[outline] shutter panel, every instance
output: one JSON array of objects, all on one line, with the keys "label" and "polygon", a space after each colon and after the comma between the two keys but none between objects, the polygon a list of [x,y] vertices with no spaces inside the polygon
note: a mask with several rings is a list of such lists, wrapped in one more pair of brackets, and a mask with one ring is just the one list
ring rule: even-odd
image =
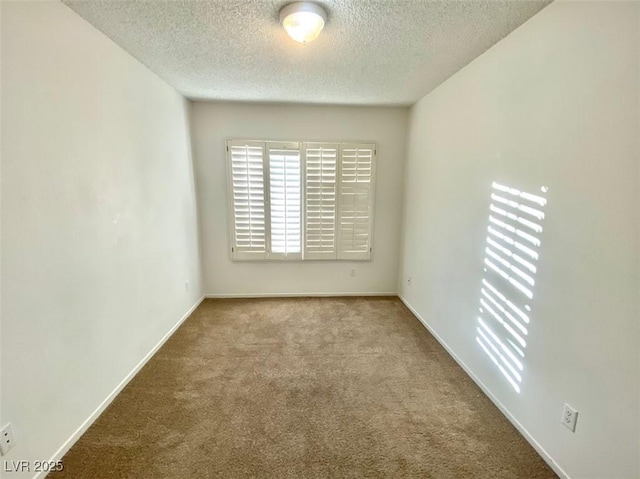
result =
[{"label": "shutter panel", "polygon": [[269,166],[270,253],[268,258],[302,259],[301,212],[301,164],[300,145],[296,142],[288,142],[284,143],[266,142]]},{"label": "shutter panel", "polygon": [[305,259],[337,259],[336,241],[337,189],[337,160],[339,149],[338,144],[324,143],[304,143],[305,157],[305,250],[304,255]]},{"label": "shutter panel", "polygon": [[227,145],[230,168],[233,229],[233,247],[232,258],[239,260],[264,259],[267,255],[266,234],[264,164],[264,143],[255,141],[229,140]]},{"label": "shutter panel", "polygon": [[340,165],[338,247],[338,259],[357,260],[371,260],[372,236],[372,221],[374,198],[375,144],[341,144],[340,153]]}]

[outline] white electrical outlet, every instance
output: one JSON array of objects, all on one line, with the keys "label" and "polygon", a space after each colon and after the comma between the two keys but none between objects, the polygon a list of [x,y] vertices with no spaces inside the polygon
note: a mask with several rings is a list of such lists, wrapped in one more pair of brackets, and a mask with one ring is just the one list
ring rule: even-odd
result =
[{"label": "white electrical outlet", "polygon": [[190,289],[189,281],[185,281],[184,285],[185,291],[186,292],[188,292]]},{"label": "white electrical outlet", "polygon": [[354,277],[355,275],[356,277],[356,269],[351,269],[350,272],[350,276]]},{"label": "white electrical outlet", "polygon": [[10,423],[7,423],[0,431],[0,449],[1,455],[6,455],[11,448],[15,445],[15,439],[12,427]]},{"label": "white electrical outlet", "polygon": [[561,419],[561,423],[566,427],[573,432],[575,432],[576,425],[578,413],[578,411],[576,410],[566,403],[565,402]]}]

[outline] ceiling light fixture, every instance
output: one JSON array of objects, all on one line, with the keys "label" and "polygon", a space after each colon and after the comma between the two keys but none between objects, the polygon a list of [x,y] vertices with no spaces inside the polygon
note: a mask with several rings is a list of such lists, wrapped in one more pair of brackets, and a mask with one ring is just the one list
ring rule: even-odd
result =
[{"label": "ceiling light fixture", "polygon": [[309,2],[297,2],[284,6],[280,12],[280,21],[284,28],[292,39],[303,44],[310,42],[317,38],[324,26],[327,19],[326,13],[319,5]]}]

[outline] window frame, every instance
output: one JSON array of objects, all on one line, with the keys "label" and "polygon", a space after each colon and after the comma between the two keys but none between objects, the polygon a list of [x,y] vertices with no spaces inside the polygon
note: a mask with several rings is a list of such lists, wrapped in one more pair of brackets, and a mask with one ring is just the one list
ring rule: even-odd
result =
[{"label": "window frame", "polygon": [[[377,143],[370,141],[324,141],[276,140],[261,140],[237,138],[226,138],[224,155],[227,173],[227,202],[230,260],[234,262],[284,262],[371,261],[373,253],[375,210],[376,173],[377,165]],[[265,252],[249,252],[239,250],[236,244],[236,223],[235,196],[233,181],[232,148],[243,145],[261,145],[262,155],[263,181]],[[269,148],[277,148],[298,149],[300,162],[300,253],[271,253],[271,189]],[[307,206],[307,147],[336,147],[334,242],[334,251],[330,253],[307,252]],[[343,150],[346,146],[371,150],[371,164],[369,181],[368,224],[368,251],[352,252],[341,251],[341,201]]]}]

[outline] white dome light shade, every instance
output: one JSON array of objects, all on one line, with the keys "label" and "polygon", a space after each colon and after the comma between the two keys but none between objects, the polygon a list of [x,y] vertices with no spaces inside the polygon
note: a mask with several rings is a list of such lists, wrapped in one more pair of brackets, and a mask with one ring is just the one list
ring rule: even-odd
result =
[{"label": "white dome light shade", "polygon": [[280,12],[280,21],[290,37],[294,40],[300,43],[307,43],[317,38],[324,26],[327,18],[326,13],[320,6],[309,2],[297,2],[285,6]]}]

